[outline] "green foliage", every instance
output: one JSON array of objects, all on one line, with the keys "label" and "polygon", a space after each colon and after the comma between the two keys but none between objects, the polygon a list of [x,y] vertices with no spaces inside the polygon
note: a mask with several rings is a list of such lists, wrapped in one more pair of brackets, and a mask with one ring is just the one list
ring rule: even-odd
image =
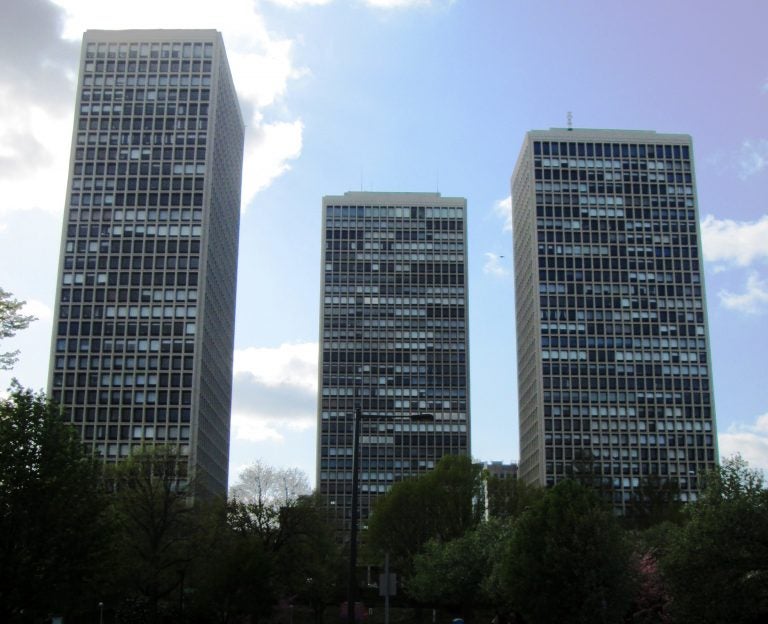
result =
[{"label": "green foliage", "polygon": [[394,567],[404,574],[410,571],[413,558],[431,538],[443,542],[460,537],[467,531],[475,527],[482,517],[483,490],[481,469],[466,456],[444,456],[434,470],[415,479],[399,482],[384,496],[379,499],[369,520],[368,540],[377,555],[390,554]]},{"label": "green foliage", "polygon": [[104,526],[101,521],[105,500],[99,488],[97,469],[92,461],[84,456],[82,446],[69,426],[62,423],[58,408],[44,397],[14,384],[8,397],[0,401],[0,622],[18,621],[22,608],[28,617],[41,617],[47,613],[75,613],[82,598],[86,597],[99,549],[105,542]]},{"label": "green foliage", "polygon": [[185,488],[180,486],[186,476],[186,460],[165,447],[154,447],[135,454],[115,466],[108,476],[114,490],[110,511],[113,538],[111,542],[110,564],[105,576],[112,595],[137,596],[146,600],[149,622],[157,621],[160,613],[161,601],[179,589],[190,562],[199,551],[200,519]]},{"label": "green foliage", "polygon": [[269,614],[278,596],[273,578],[274,566],[268,547],[252,524],[242,524],[243,509],[241,503],[231,502],[222,507],[212,509],[210,519],[213,538],[206,549],[206,555],[193,560],[190,567],[189,584],[193,591],[189,598],[187,610],[193,621],[208,622],[223,622],[236,621],[245,615],[255,620]]},{"label": "green foliage", "polygon": [[297,500],[295,504],[285,507],[281,511],[280,522],[284,534],[283,545],[278,555],[276,563],[277,576],[280,581],[282,596],[286,597],[295,596],[297,600],[309,605],[314,613],[317,622],[320,618],[325,606],[331,604],[339,604],[339,592],[343,585],[343,572],[346,563],[342,558],[340,549],[335,540],[335,534],[331,526],[326,520],[327,516],[319,499],[306,497]]},{"label": "green foliage", "polygon": [[[17,331],[27,328],[30,323],[37,319],[33,316],[20,314],[20,312],[25,303],[12,298],[12,294],[0,288],[0,340],[7,338],[13,337]],[[18,351],[0,353],[0,370],[10,370],[17,361]]]},{"label": "green foliage", "polygon": [[633,491],[633,496],[626,506],[625,519],[625,524],[629,527],[643,530],[667,522],[681,524],[684,520],[684,507],[679,498],[680,491],[677,479],[664,478],[657,475],[649,475],[641,479],[640,486]]},{"label": "green foliage", "polygon": [[622,616],[628,606],[632,591],[632,579],[629,547],[619,523],[604,506],[591,489],[567,479],[550,490],[517,520],[500,567],[499,581],[508,599],[507,607],[522,614],[527,622],[535,624],[614,622]]},{"label": "green foliage", "polygon": [[516,478],[500,478],[496,476],[489,476],[486,480],[486,484],[488,496],[488,506],[489,516],[495,518],[515,518],[532,505],[543,496],[545,490],[537,486],[530,485]]},{"label": "green foliage", "polygon": [[279,600],[296,600],[310,606],[317,616],[328,603],[336,602],[339,572],[343,567],[333,533],[314,498],[301,498],[286,505],[250,503],[234,500],[227,503],[222,523],[219,518],[217,535],[206,557],[196,559],[192,566],[191,583],[195,589],[189,609],[198,621],[228,622],[247,617],[254,621],[269,615]]},{"label": "green foliage", "polygon": [[489,583],[489,575],[493,569],[498,546],[508,537],[509,525],[501,520],[492,520],[468,531],[463,535],[446,543],[434,539],[429,541],[421,552],[414,559],[413,573],[407,583],[407,593],[420,603],[449,610],[469,617],[476,605],[493,601],[487,590]]},{"label": "green foliage", "polygon": [[723,622],[738,623],[756,623],[768,620],[768,494],[761,474],[750,469],[740,456],[725,461],[721,467],[707,476],[704,490],[699,501],[690,507],[690,521],[676,533],[662,562],[662,569],[672,597],[671,609],[676,621],[695,623]]}]

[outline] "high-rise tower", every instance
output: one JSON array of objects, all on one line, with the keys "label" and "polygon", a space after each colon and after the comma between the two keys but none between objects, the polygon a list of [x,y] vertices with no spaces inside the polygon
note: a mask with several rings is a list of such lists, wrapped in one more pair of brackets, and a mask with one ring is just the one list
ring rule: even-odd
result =
[{"label": "high-rise tower", "polygon": [[520,479],[550,486],[575,471],[586,473],[611,496],[615,508],[623,509],[640,495],[638,489],[648,483],[675,482],[682,500],[695,499],[702,474],[715,466],[717,449],[714,406],[692,146],[690,136],[640,131],[556,129],[528,132],[512,178],[520,434]]},{"label": "high-rise tower", "polygon": [[375,499],[399,480],[429,470],[445,454],[469,454],[469,373],[466,252],[466,199],[442,197],[437,193],[391,193],[349,192],[341,196],[323,197],[322,273],[319,370],[317,483],[319,492],[327,498],[339,527],[347,530],[351,518],[353,441],[353,414],[358,407],[362,413],[360,448],[360,487],[361,517],[366,518]]},{"label": "high-rise tower", "polygon": [[188,458],[188,474],[205,493],[225,496],[227,484],[238,239],[244,127],[221,36],[214,30],[86,31],[83,41],[60,260],[49,389],[80,433],[86,447],[109,463],[121,460],[141,446],[163,444]]}]

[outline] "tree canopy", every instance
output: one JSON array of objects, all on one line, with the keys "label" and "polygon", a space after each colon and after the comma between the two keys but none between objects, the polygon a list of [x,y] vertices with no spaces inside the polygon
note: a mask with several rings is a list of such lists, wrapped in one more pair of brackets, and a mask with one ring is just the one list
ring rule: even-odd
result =
[{"label": "tree canopy", "polygon": [[728,622],[749,624],[768,621],[768,493],[761,473],[750,469],[740,456],[727,459],[717,470],[707,475],[701,499],[689,508],[690,520],[676,534],[662,563],[663,572],[672,596],[671,609],[676,621],[702,623]]},{"label": "tree canopy", "polygon": [[458,538],[445,542],[431,539],[414,559],[413,573],[407,583],[407,593],[421,603],[441,607],[469,619],[476,605],[495,602],[495,597],[490,589],[490,579],[499,545],[505,542],[509,533],[509,524],[502,520],[492,519],[468,531]]},{"label": "tree canopy", "polygon": [[633,590],[630,548],[619,523],[592,490],[572,480],[566,480],[557,485],[518,518],[502,560],[500,579],[509,599],[508,608],[524,615],[525,621],[539,624],[617,622],[627,609]]},{"label": "tree canopy", "polygon": [[106,539],[103,518],[105,499],[101,490],[97,467],[91,459],[85,456],[79,440],[70,426],[62,423],[58,408],[41,395],[14,384],[7,398],[0,400],[0,622],[16,621],[22,611],[30,618],[51,613],[67,614],[76,609],[78,601],[88,590],[97,562],[97,556]]},{"label": "tree canopy", "polygon": [[298,468],[277,468],[269,465],[257,459],[249,466],[241,470],[238,476],[238,482],[230,488],[230,497],[248,504],[269,505],[287,505],[295,501],[301,496],[308,495],[311,491],[307,475]]},{"label": "tree canopy", "polygon": [[395,567],[403,573],[410,569],[413,558],[430,538],[443,542],[460,537],[467,531],[475,527],[483,515],[482,469],[466,456],[444,456],[434,470],[417,478],[403,481],[394,485],[388,493],[377,501],[369,521],[368,538],[372,548],[380,554],[389,553]]}]

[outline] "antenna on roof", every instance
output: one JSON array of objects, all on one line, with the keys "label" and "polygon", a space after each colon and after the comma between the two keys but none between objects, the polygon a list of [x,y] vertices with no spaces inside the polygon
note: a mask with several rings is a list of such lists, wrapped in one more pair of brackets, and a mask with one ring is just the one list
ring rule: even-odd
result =
[{"label": "antenna on roof", "polygon": [[568,131],[572,131],[573,129],[573,114],[570,110],[567,113],[567,127]]},{"label": "antenna on roof", "polygon": [[439,167],[436,172],[436,191],[439,195]]}]

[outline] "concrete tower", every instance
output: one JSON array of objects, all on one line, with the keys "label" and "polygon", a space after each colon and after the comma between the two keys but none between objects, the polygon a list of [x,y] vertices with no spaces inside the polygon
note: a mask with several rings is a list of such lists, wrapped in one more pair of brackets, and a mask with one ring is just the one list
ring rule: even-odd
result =
[{"label": "concrete tower", "polygon": [[225,496],[227,484],[238,239],[244,127],[221,36],[214,30],[86,31],[83,41],[60,260],[49,389],[82,436],[83,444],[106,462],[117,462],[143,446],[161,444],[176,450],[185,461],[187,473],[204,493]]},{"label": "concrete tower", "polygon": [[578,470],[603,489],[618,511],[637,500],[644,484],[672,481],[683,501],[695,499],[703,472],[714,467],[717,457],[715,417],[692,146],[690,136],[640,131],[554,129],[527,133],[512,179],[520,434],[520,478],[531,484],[552,485]]},{"label": "concrete tower", "polygon": [[347,530],[351,519],[353,440],[353,414],[358,407],[362,415],[360,446],[360,514],[366,519],[374,500],[399,480],[430,470],[444,454],[469,454],[469,358],[466,255],[466,199],[441,197],[439,193],[386,193],[348,192],[341,196],[323,197],[323,218],[319,373],[317,482],[319,492],[326,497],[340,529]]}]

